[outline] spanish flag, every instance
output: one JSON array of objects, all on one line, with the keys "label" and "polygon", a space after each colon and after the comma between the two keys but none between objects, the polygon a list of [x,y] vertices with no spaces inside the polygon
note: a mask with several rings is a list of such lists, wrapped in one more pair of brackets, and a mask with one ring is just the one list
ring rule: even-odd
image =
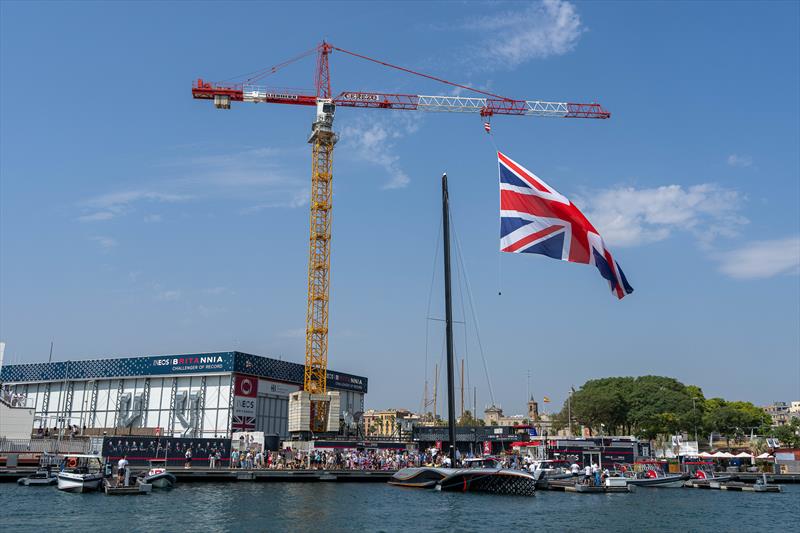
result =
[{"label": "spanish flag", "polygon": [[550,398],[546,396],[543,396],[543,402],[546,403],[550,403]]}]

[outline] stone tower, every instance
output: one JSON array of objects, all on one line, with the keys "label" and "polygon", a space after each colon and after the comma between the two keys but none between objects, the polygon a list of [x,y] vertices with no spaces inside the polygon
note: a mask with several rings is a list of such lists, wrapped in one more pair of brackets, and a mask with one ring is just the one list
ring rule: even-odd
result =
[{"label": "stone tower", "polygon": [[528,419],[531,423],[538,422],[540,418],[538,408],[538,403],[534,399],[532,394],[527,404],[528,408]]}]

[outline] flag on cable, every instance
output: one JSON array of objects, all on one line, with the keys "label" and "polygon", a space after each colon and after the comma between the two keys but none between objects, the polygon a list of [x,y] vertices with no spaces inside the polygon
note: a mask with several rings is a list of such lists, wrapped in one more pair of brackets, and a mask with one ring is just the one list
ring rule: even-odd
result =
[{"label": "flag on cable", "polygon": [[491,132],[491,126],[490,122],[486,121],[485,123],[484,121],[484,128],[487,134]]},{"label": "flag on cable", "polygon": [[584,215],[569,200],[532,173],[502,153],[498,152],[501,222],[501,251],[513,253],[535,253],[566,261],[595,265],[610,285],[612,292],[620,299],[633,291],[620,267],[604,244],[602,237]]}]

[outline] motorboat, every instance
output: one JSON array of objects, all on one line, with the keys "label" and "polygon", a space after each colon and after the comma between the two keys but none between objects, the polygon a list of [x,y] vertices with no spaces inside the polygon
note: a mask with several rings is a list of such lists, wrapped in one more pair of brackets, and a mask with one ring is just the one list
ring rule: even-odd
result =
[{"label": "motorboat", "polygon": [[147,494],[152,491],[153,485],[144,481],[144,478],[136,478],[134,483],[130,485],[121,484],[112,478],[103,478],[103,488],[106,495],[138,495]]},{"label": "motorboat", "polygon": [[651,467],[637,473],[633,476],[627,478],[627,484],[636,486],[647,487],[674,488],[678,488],[683,487],[685,481],[689,478],[688,474],[667,474],[656,468]]},{"label": "motorboat", "polygon": [[143,482],[150,484],[155,488],[170,488],[174,486],[176,482],[176,476],[173,474],[167,471],[167,465],[166,460],[159,460],[150,460],[150,468],[147,474],[143,478]]},{"label": "motorboat", "polygon": [[66,454],[64,458],[63,466],[61,470],[57,475],[57,484],[59,490],[70,492],[87,492],[99,490],[104,477],[104,464],[103,457],[99,455],[79,454]]},{"label": "motorboat", "polygon": [[35,473],[17,480],[17,484],[24,486],[51,486],[57,484],[57,474],[49,468],[39,468]]},{"label": "motorboat", "polygon": [[733,477],[733,475],[718,475],[714,472],[709,470],[701,469],[697,469],[692,477],[694,479],[698,481],[719,482],[725,482],[730,481]]},{"label": "motorboat", "polygon": [[535,476],[539,480],[551,480],[568,479],[573,477],[573,474],[559,465],[564,461],[543,459],[541,460],[534,460],[528,468],[529,472]]}]

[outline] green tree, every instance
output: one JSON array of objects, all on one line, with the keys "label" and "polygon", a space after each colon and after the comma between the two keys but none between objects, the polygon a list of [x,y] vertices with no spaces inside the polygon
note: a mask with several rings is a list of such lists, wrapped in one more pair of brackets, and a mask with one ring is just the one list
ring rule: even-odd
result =
[{"label": "green tree", "polygon": [[771,436],[777,438],[782,446],[793,448],[800,448],[800,418],[792,418],[789,424],[773,427],[770,432]]},{"label": "green tree", "polygon": [[463,416],[458,419],[457,426],[483,426],[485,422],[481,419],[476,419],[473,415],[470,410],[465,410]]},{"label": "green tree", "polygon": [[625,424],[628,412],[628,406],[626,398],[626,394],[629,383],[632,378],[604,378],[596,380],[587,381],[581,388],[572,395],[572,410],[573,418],[580,424],[589,428],[591,432],[598,432],[601,425],[605,426],[607,432],[614,432]]},{"label": "green tree", "polygon": [[720,398],[712,398],[705,403],[704,425],[707,431],[716,431],[727,438],[741,438],[751,433],[762,431],[770,423],[770,417],[760,408],[749,402],[735,401],[728,402]]}]

